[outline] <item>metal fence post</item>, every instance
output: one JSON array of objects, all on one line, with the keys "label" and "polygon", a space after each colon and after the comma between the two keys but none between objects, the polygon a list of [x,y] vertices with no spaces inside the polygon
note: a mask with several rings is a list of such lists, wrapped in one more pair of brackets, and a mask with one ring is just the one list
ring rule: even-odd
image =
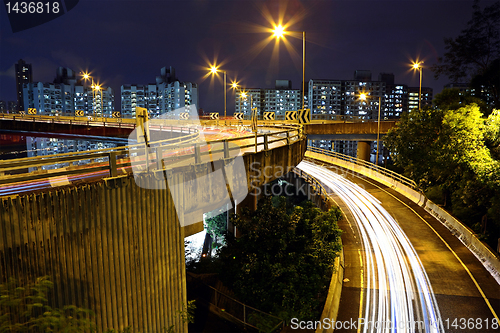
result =
[{"label": "metal fence post", "polygon": [[201,156],[200,147],[198,143],[196,143],[194,144],[195,154],[195,162],[196,164],[201,163]]},{"label": "metal fence post", "polygon": [[229,147],[227,139],[226,141],[225,139],[223,143],[224,147],[224,159],[229,158]]},{"label": "metal fence post", "polygon": [[156,156],[157,168],[158,170],[162,170],[163,168],[163,151],[162,147],[157,147],[156,150]]},{"label": "metal fence post", "polygon": [[117,175],[117,162],[116,160],[117,152],[110,152],[109,155],[109,159],[110,177],[116,177]]},{"label": "metal fence post", "polygon": [[268,134],[264,134],[264,150],[268,150]]}]

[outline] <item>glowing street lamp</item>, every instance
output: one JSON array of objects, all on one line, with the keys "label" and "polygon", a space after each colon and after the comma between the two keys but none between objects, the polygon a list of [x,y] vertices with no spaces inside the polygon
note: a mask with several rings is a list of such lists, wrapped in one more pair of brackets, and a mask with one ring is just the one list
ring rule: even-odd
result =
[{"label": "glowing street lamp", "polygon": [[[380,123],[381,103],[381,96],[379,96],[378,99],[379,99],[378,106],[378,120],[377,139],[376,159],[376,165],[378,165],[379,153],[379,147],[380,127]],[[365,101],[366,101],[368,96],[366,93],[362,93],[359,95],[359,99]]]},{"label": "glowing street lamp", "polygon": [[420,74],[419,94],[418,101],[418,108],[420,111],[421,107],[421,97],[422,79],[422,71],[423,67],[420,65],[424,63],[422,62],[415,62],[417,63],[413,63],[412,68],[415,70],[419,70]]},{"label": "glowing street lamp", "polygon": [[226,125],[226,107],[227,103],[226,94],[227,94],[226,77],[227,74],[226,71],[222,70],[215,66],[211,66],[210,71],[214,75],[218,73],[218,72],[222,72],[224,75],[224,121]]},{"label": "glowing street lamp", "polygon": [[[302,63],[303,67],[302,72],[302,109],[304,109],[305,105],[305,48],[306,42],[305,31],[302,31],[302,38],[303,44],[302,51]],[[298,31],[286,31],[284,27],[280,24],[281,25],[274,26],[272,31],[273,33],[273,37],[274,37],[278,40],[288,33],[301,33]]]}]

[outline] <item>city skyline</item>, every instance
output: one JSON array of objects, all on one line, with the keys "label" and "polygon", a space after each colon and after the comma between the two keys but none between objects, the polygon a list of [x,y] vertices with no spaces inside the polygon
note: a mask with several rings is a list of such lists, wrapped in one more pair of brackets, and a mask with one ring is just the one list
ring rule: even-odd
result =
[{"label": "city skyline", "polygon": [[[271,88],[278,79],[292,80],[292,89],[301,89],[301,39],[288,37],[289,46],[270,40],[271,23],[292,22],[288,30],[306,31],[306,83],[311,79],[351,79],[354,70],[371,70],[375,80],[379,73],[394,73],[396,83],[418,86],[418,76],[409,68],[412,60],[424,61],[423,85],[434,89],[435,95],[450,81],[446,78],[435,81],[429,67],[444,55],[444,37],[456,37],[472,16],[472,1],[353,1],[291,1],[287,3],[276,1],[179,1],[157,2],[80,1],[76,7],[65,15],[43,25],[17,33],[10,30],[5,9],[1,14],[0,100],[15,100],[14,64],[21,58],[33,65],[33,81],[52,82],[58,66],[69,67],[76,71],[90,71],[102,83],[118,91],[122,84],[152,84],[159,68],[170,66],[176,67],[179,79],[199,84],[199,106],[206,111],[223,111],[223,93],[222,82],[206,76],[209,66],[215,62],[228,74],[228,112],[234,110],[234,93],[229,86],[231,81],[236,79],[243,88]],[[493,1],[481,1],[482,8]],[[115,109],[121,109],[118,102]]]}]

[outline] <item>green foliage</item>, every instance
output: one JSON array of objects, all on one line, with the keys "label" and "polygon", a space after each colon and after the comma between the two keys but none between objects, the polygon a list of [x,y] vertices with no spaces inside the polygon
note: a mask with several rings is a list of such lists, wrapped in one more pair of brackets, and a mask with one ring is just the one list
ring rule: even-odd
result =
[{"label": "green foliage", "polygon": [[51,332],[74,332],[95,331],[95,326],[90,319],[94,314],[91,310],[80,308],[72,305],[63,307],[62,309],[53,308],[48,305],[48,294],[54,285],[47,276],[37,278],[35,282],[21,285],[16,279],[12,278],[6,283],[0,285],[0,332],[26,332],[30,331]]},{"label": "green foliage", "polygon": [[451,88],[443,89],[442,92],[434,96],[433,103],[435,107],[441,110],[456,110],[466,105],[474,103],[478,105],[480,109],[483,113],[489,112],[488,107],[484,101],[479,98],[473,96],[469,93],[464,93],[457,89]]},{"label": "green foliage", "polygon": [[341,232],[336,223],[341,219],[341,211],[337,208],[326,212],[314,207],[311,202],[305,202],[300,206],[294,207],[283,197],[273,199],[266,197],[259,201],[257,211],[243,210],[242,214],[232,217],[232,221],[243,236],[236,239],[228,235],[226,247],[222,248],[219,254],[223,269],[220,273],[220,277],[226,285],[234,290],[238,298],[243,302],[284,319],[316,317],[324,301],[319,295],[326,290],[330,280],[335,259],[341,248],[340,238]]},{"label": "green foliage", "polygon": [[213,242],[212,246],[216,249],[224,244],[225,235],[227,231],[227,217],[226,212],[215,211],[208,214],[207,213],[208,217],[204,219],[206,232],[212,236]]},{"label": "green foliage", "polygon": [[[439,196],[440,191],[444,197],[443,203],[458,218],[472,226],[486,218],[500,223],[498,214],[492,213],[491,207],[495,206],[496,199],[500,194],[500,162],[498,158],[498,146],[500,142],[500,112],[495,110],[485,119],[475,103],[455,109],[416,110],[403,116],[399,125],[389,132],[385,141],[387,146],[393,155],[396,166],[403,168],[405,175],[415,180],[421,187],[432,195]],[[488,233],[485,228],[477,228],[478,232]],[[492,232],[492,239],[499,236]],[[496,228],[494,224],[490,224],[492,230]]]},{"label": "green foliage", "polygon": [[[436,78],[442,75],[448,76],[452,82],[467,82],[479,92],[482,90],[487,90],[494,102],[496,108],[500,107],[499,102],[499,85],[500,73],[499,69],[500,61],[500,2],[496,2],[492,5],[481,10],[479,0],[475,0],[473,6],[473,12],[472,19],[467,23],[467,27],[455,38],[444,38],[446,52],[443,58],[439,58],[439,63],[432,67]],[[477,97],[483,97],[480,92]],[[480,89],[482,84],[485,89]]]}]

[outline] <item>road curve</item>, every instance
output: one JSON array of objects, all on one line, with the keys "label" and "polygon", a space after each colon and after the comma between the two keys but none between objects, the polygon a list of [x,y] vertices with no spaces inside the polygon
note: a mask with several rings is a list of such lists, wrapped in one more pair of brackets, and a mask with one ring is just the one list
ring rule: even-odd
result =
[{"label": "road curve", "polygon": [[335,192],[347,206],[355,220],[360,232],[363,248],[365,270],[363,283],[366,283],[365,295],[361,298],[360,315],[358,319],[360,332],[444,332],[439,309],[430,283],[424,268],[415,250],[399,225],[382,206],[379,200],[374,197],[357,185],[329,170],[309,162],[301,162],[298,167],[323,183],[326,188]]}]

